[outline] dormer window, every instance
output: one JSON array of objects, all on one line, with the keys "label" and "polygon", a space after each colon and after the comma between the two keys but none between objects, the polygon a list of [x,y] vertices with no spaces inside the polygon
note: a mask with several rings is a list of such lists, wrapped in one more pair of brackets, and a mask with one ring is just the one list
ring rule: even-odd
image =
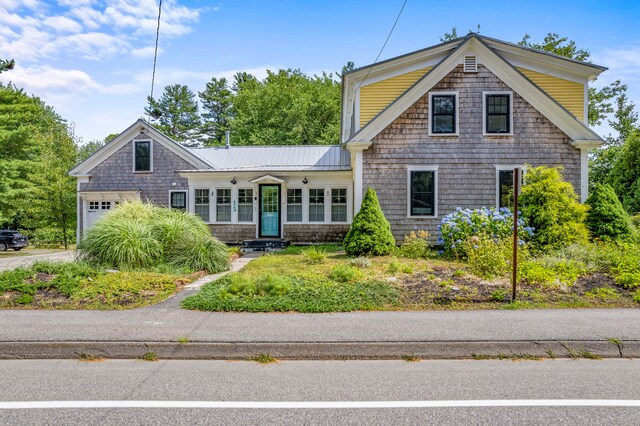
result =
[{"label": "dormer window", "polygon": [[430,133],[434,135],[454,135],[458,133],[457,128],[457,113],[458,109],[457,102],[457,93],[453,92],[433,92],[430,96]]},{"label": "dormer window", "polygon": [[134,172],[152,172],[152,150],[151,141],[134,141]]}]

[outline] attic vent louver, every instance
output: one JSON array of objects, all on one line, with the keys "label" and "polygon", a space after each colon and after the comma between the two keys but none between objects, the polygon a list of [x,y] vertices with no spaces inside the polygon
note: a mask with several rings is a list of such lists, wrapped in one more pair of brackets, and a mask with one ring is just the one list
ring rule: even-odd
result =
[{"label": "attic vent louver", "polygon": [[464,59],[464,72],[477,72],[477,57],[475,56],[465,56]]}]

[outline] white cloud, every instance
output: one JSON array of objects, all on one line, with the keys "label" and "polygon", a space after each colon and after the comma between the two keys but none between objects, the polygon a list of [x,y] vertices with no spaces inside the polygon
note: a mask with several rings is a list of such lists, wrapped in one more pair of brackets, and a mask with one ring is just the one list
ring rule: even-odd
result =
[{"label": "white cloud", "polygon": [[[155,50],[155,46],[146,46],[148,47],[136,48],[131,50],[131,55],[137,58],[153,58]],[[163,49],[159,48],[158,53],[159,54],[163,52]]]},{"label": "white cloud", "polygon": [[82,31],[82,26],[76,21],[67,17],[61,16],[52,16],[44,19],[43,24],[51,28],[60,33],[76,33]]},{"label": "white cloud", "polygon": [[85,6],[89,6],[95,2],[92,0],[59,0],[58,3],[61,6],[67,6],[73,8]]},{"label": "white cloud", "polygon": [[[149,36],[155,34],[157,23],[157,7],[156,0],[106,0],[100,3],[89,0],[61,0],[57,3],[68,10],[57,10],[55,15],[47,15],[48,6],[39,7],[37,12],[31,16],[24,12],[24,7],[37,7],[37,0],[26,1],[0,0],[5,8],[0,7],[0,52],[21,62],[35,62],[42,58],[55,58],[64,51],[92,60],[105,60],[117,54],[131,54],[136,57],[149,57],[148,44]],[[161,41],[186,34],[191,31],[191,25],[198,20],[201,11],[178,4],[176,0],[166,0],[163,4],[161,27]]]},{"label": "white cloud", "polygon": [[600,54],[594,56],[594,62],[606,66],[610,69],[603,74],[603,79],[609,81],[620,79],[624,82],[633,81],[640,81],[640,47],[630,47],[624,48],[606,50]]},{"label": "white cloud", "polygon": [[0,6],[8,10],[14,10],[18,9],[23,6],[33,10],[37,9],[39,5],[39,0],[0,0]]},{"label": "white cloud", "polygon": [[87,59],[94,59],[98,60],[112,57],[115,55],[129,50],[129,44],[115,36],[97,32],[90,33],[76,34],[59,39],[59,46],[81,55]]}]

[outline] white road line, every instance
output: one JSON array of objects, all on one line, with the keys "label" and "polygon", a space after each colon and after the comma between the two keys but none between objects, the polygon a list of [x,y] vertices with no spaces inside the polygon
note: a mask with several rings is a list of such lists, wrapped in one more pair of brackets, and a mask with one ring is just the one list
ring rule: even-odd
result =
[{"label": "white road line", "polygon": [[571,400],[554,399],[550,400],[456,400],[412,401],[164,401],[160,400],[142,401],[31,401],[0,402],[0,410],[31,409],[92,408],[199,408],[228,409],[348,409],[375,408],[424,408],[489,407],[640,407],[640,400]]}]

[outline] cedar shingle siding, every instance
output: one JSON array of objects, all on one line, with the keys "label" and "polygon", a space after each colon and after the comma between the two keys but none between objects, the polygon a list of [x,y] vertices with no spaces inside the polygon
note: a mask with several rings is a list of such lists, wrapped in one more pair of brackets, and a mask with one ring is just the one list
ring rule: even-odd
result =
[{"label": "cedar shingle siding", "polygon": [[175,171],[194,168],[193,166],[154,140],[153,145],[153,173],[133,173],[133,151],[132,142],[128,143],[97,166],[91,171],[92,177],[89,183],[80,183],[80,191],[141,191],[140,197],[144,201],[149,201],[155,204],[167,206],[169,202],[169,190],[188,190],[188,180],[179,176]]},{"label": "cedar shingle siding", "polygon": [[[513,136],[482,136],[483,114],[482,91],[507,91],[511,89],[480,64],[477,73],[463,73],[461,64],[435,86],[432,91],[459,91],[459,136],[445,136],[429,137],[428,132],[428,93],[419,100],[374,138],[372,146],[363,152],[363,190],[370,186],[376,190],[383,211],[390,223],[394,235],[399,242],[412,230],[427,229],[434,240],[437,234],[436,228],[442,217],[458,208],[494,207],[496,203],[496,164],[521,164],[559,166],[564,166],[564,178],[573,184],[576,192],[580,193],[580,151],[570,145],[571,140],[553,124],[517,94],[513,92]],[[407,169],[408,165],[438,166],[438,218],[407,218]]]}]

